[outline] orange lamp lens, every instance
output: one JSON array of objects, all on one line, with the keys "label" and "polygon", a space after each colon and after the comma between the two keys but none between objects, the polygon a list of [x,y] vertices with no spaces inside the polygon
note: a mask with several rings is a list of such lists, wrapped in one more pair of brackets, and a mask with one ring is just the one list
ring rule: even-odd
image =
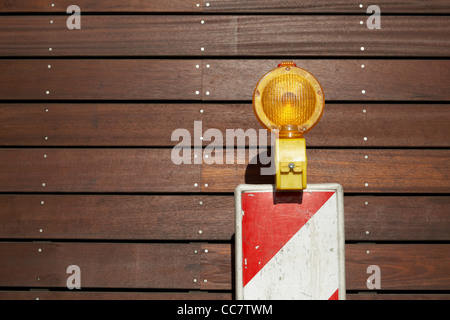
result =
[{"label": "orange lamp lens", "polygon": [[261,124],[269,130],[277,130],[282,137],[284,133],[288,133],[288,137],[297,137],[301,136],[312,128],[318,121],[323,113],[324,101],[323,91],[318,81],[307,71],[297,67],[291,62],[283,62],[279,67],[272,70],[262,77],[258,83],[253,96],[253,107],[256,115]]}]

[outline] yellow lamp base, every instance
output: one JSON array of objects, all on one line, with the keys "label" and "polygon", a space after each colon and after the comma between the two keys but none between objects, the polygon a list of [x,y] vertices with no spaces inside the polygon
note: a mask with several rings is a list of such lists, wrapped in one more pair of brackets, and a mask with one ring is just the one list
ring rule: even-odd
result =
[{"label": "yellow lamp base", "polygon": [[301,138],[292,138],[288,139],[276,139],[275,151],[276,173],[276,190],[301,190],[306,189],[307,183],[307,167],[306,148],[305,139]]}]

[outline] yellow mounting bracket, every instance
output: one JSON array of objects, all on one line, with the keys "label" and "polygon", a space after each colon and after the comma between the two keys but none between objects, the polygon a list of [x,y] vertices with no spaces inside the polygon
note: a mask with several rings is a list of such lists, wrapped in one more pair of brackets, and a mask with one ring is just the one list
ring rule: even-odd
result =
[{"label": "yellow mounting bracket", "polygon": [[307,182],[307,163],[305,139],[302,138],[286,139],[281,138],[276,140],[275,151],[276,175],[276,190],[302,190],[306,188]]}]

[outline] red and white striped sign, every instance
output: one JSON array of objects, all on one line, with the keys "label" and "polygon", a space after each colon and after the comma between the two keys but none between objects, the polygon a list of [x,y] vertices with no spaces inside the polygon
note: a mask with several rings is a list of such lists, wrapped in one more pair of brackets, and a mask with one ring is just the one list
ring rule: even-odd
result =
[{"label": "red and white striped sign", "polygon": [[258,186],[241,185],[236,192],[236,242],[237,298],[248,300],[262,299],[266,300],[277,299],[345,299],[344,244],[342,186],[335,184],[311,185],[302,192],[274,192],[272,185]]}]

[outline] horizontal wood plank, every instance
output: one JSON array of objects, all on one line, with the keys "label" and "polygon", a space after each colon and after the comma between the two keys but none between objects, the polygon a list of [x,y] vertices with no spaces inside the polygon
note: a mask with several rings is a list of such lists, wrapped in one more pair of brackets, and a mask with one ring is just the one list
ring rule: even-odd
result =
[{"label": "horizontal wood plank", "polygon": [[[328,0],[318,2],[314,0],[252,0],[248,1],[232,0],[203,0],[203,3],[208,2],[211,4],[203,8],[204,12],[258,12],[265,13],[270,12],[291,13],[295,12],[304,13],[354,13],[358,14],[365,13],[368,6],[374,3],[367,1],[360,1],[356,4],[353,0],[342,0],[338,1]],[[381,7],[382,13],[441,13],[450,12],[450,5],[443,0],[434,0],[425,2],[410,0],[404,1],[378,0],[377,5]],[[361,8],[359,4],[364,5]]]},{"label": "horizontal wood plank", "polygon": [[67,17],[58,15],[54,17],[42,16],[0,16],[0,56],[40,56],[44,57],[67,56],[271,56],[281,55],[290,56],[420,56],[447,57],[450,53],[450,16],[384,16],[381,29],[372,30],[360,22],[365,20],[366,16],[316,16],[284,16],[241,16],[151,15],[83,16],[81,30],[67,30]]},{"label": "horizontal wood plank", "polygon": [[[240,100],[251,101],[254,89],[261,76],[276,67],[281,60],[171,60],[169,64],[177,66],[168,73],[168,60],[152,59],[69,59],[65,60],[39,59],[0,59],[0,73],[4,75],[0,80],[0,98],[6,100],[174,100]],[[356,60],[332,59],[314,60],[294,60],[298,66],[311,72],[319,81],[324,89],[326,100],[377,101],[450,101],[450,60]]]},{"label": "horizontal wood plank", "polygon": [[22,291],[18,291],[0,291],[0,300],[196,300],[231,300],[234,294],[230,293],[222,293],[202,291],[195,292],[193,291],[188,293],[184,292],[140,292],[118,291],[80,291],[76,290],[70,291],[50,291],[44,290]]},{"label": "horizontal wood plank", "polygon": [[[194,292],[186,293],[160,292],[156,293],[152,292],[123,292],[113,291],[109,292],[101,291],[95,292],[89,291],[70,291],[72,292],[39,290],[27,291],[18,291],[0,291],[0,300],[230,300],[234,297],[233,293],[200,292],[198,293]],[[346,300],[450,300],[450,294],[419,294],[415,293],[405,294],[387,294],[361,293],[357,294],[353,293],[347,293]]]},{"label": "horizontal wood plank", "polygon": [[346,266],[347,290],[367,290],[367,280],[372,273],[367,273],[367,268],[371,265],[375,265],[379,266],[381,275],[380,282],[381,290],[447,290],[450,286],[450,246],[445,244],[428,245],[424,244],[355,244],[353,245],[346,245]]},{"label": "horizontal wood plank", "polygon": [[[81,286],[85,288],[189,288],[207,290],[217,289],[226,290],[233,290],[233,263],[232,248],[230,244],[139,244],[135,243],[123,244],[93,243],[0,243],[0,282],[3,286],[20,287],[65,287],[68,276],[66,270],[69,265],[79,265],[81,272]],[[346,249],[346,282],[347,290],[367,290],[368,266],[373,265],[379,266],[381,271],[381,290],[447,290],[450,286],[450,246],[442,244],[347,244]]]},{"label": "horizontal wood plank", "polygon": [[[210,129],[219,129],[223,139],[204,139],[202,145],[223,145],[248,146],[251,139],[233,139],[232,133],[243,138],[246,134],[257,143],[260,136],[264,134],[269,145],[270,139],[255,117],[251,104],[91,104],[68,104],[52,103],[12,104],[0,104],[0,145],[7,146],[160,146],[193,145],[196,140],[195,134],[202,136]],[[449,147],[450,125],[450,104],[328,104],[318,125],[306,135],[308,147]],[[176,129],[189,131],[190,138],[178,137],[175,133]],[[49,139],[43,140],[46,135]]]},{"label": "horizontal wood plank", "polygon": [[[234,205],[234,197],[230,195],[217,196],[173,195],[130,196],[102,195],[0,195],[0,233],[3,239],[25,239],[48,240],[67,239],[94,240],[194,240],[207,241],[214,240],[229,241],[233,238],[235,230]],[[348,196],[344,198],[345,210],[345,236],[347,241],[450,241],[450,222],[448,218],[448,208],[450,204],[450,197],[440,196]]]},{"label": "horizontal wood plank", "polygon": [[[194,60],[140,60],[124,59],[114,60],[104,59],[100,60],[76,59],[68,60],[0,60],[0,72],[4,75],[0,80],[0,99],[42,100],[65,99],[81,100],[86,99],[148,100],[152,99],[195,100],[200,98],[196,93],[201,87],[201,70],[195,67],[202,61]],[[168,68],[169,64],[176,64],[177,68]]]},{"label": "horizontal wood plank", "polygon": [[80,268],[81,288],[99,287],[110,288],[163,288],[186,289],[200,289],[200,281],[194,283],[193,279],[199,279],[201,272],[200,255],[195,253],[200,251],[200,244],[180,244],[98,243],[0,243],[0,286],[66,287],[66,282],[71,273],[67,274],[67,268],[72,265],[76,265]]},{"label": "horizontal wood plank", "polygon": [[171,160],[171,149],[0,149],[0,191],[49,192],[194,192],[200,189],[193,184],[200,182],[201,165],[174,164]]},{"label": "horizontal wood plank", "polygon": [[[449,150],[407,150],[345,149],[308,149],[307,153],[308,161],[308,183],[328,183],[333,182],[340,183],[343,187],[345,192],[403,193],[407,192],[420,193],[448,193],[450,189],[450,171],[447,165],[447,161],[450,155]],[[217,150],[214,156],[208,158],[208,164],[202,167],[202,191],[209,192],[231,192],[240,184],[274,184],[274,176],[269,174],[274,172],[274,165],[270,168],[270,152],[260,149],[248,154],[235,152],[228,152]]]},{"label": "horizontal wood plank", "polygon": [[450,197],[444,196],[377,196],[363,195],[361,196],[348,196],[344,197],[345,227],[346,240],[361,241],[448,241],[450,234],[450,220],[448,217],[448,210],[450,203]]},{"label": "horizontal wood plank", "polygon": [[[129,0],[125,1],[117,0],[102,0],[98,1],[78,0],[76,5],[80,7],[81,12],[200,12],[201,8],[195,5],[202,1],[190,0],[173,0],[169,1],[151,0]],[[0,12],[19,12],[17,13],[28,12],[65,13],[68,7],[74,3],[70,0],[61,0],[50,2],[43,0],[29,0],[25,2],[19,2],[3,1],[0,5]]]},{"label": "horizontal wood plank", "polygon": [[[450,100],[450,61],[444,60],[375,60],[359,59],[307,60],[293,59],[297,66],[307,70],[315,76],[323,87],[325,99],[330,100],[395,101],[404,100],[425,101],[439,100],[443,101]],[[203,90],[208,91],[210,95],[204,95],[203,100],[252,100],[252,94],[257,83],[264,74],[277,67],[281,60],[251,60],[247,59],[241,60],[207,59],[202,62],[210,67],[205,69],[203,76]]]},{"label": "horizontal wood plank", "polygon": [[[350,0],[343,0],[339,1],[327,0],[318,2],[313,0],[247,0],[243,2],[238,0],[174,0],[170,1],[148,0],[129,0],[125,2],[118,0],[101,1],[78,0],[77,4],[83,12],[203,12],[207,13],[211,12],[218,13],[237,12],[241,13],[268,12],[290,13],[294,12],[305,13],[354,13],[358,14],[365,13],[367,6],[373,3],[366,1],[361,1],[357,4]],[[382,8],[382,13],[450,13],[450,6],[446,0],[431,0],[426,2],[410,0],[406,1],[378,0],[377,4]],[[67,7],[74,3],[69,0],[55,1],[54,7],[46,0],[30,0],[25,2],[21,1],[5,1],[0,4],[0,12],[34,12],[59,13],[66,12]],[[363,4],[363,8],[360,8],[359,3]]]},{"label": "horizontal wood plank", "polygon": [[[273,183],[273,176],[268,165],[262,165],[260,160],[270,164],[270,154],[263,150],[246,150],[251,152],[246,155],[243,149],[242,155],[246,157],[241,159],[239,153],[232,149],[225,159],[220,149],[202,165],[195,164],[202,155],[197,149],[194,153],[197,159],[192,158],[191,149],[27,149],[0,149],[0,191],[5,192],[193,192],[197,191],[210,192],[233,192],[237,185],[244,183],[256,184]],[[341,184],[346,192],[377,192],[448,193],[450,189],[450,173],[446,162],[450,155],[448,150],[418,150],[310,149],[308,153],[308,183],[336,182]],[[187,156],[187,163],[177,164],[181,162],[180,153]],[[261,167],[266,171],[261,174]]]},{"label": "horizontal wood plank", "polygon": [[0,195],[0,233],[2,238],[45,239],[81,239],[146,240],[231,240],[234,233],[234,198],[230,196],[190,196],[158,195],[146,196],[80,195]]}]

